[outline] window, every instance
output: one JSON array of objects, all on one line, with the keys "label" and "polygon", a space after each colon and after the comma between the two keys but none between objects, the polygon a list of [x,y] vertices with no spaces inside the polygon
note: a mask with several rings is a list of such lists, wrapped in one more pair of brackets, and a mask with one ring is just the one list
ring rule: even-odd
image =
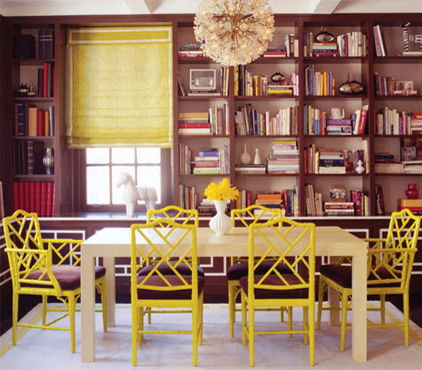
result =
[{"label": "window", "polygon": [[[170,189],[168,185],[171,181],[165,181],[170,178],[169,154],[169,150],[157,148],[88,148],[85,153],[86,155],[85,165],[86,175],[84,183],[86,198],[84,209],[88,211],[120,211],[124,212],[125,203],[122,196],[123,188],[116,185],[122,173],[126,172],[130,174],[134,180],[137,186],[147,186],[154,187],[157,193],[157,199],[156,206],[159,207],[169,202]],[[138,212],[143,208],[144,202],[139,201]]]}]

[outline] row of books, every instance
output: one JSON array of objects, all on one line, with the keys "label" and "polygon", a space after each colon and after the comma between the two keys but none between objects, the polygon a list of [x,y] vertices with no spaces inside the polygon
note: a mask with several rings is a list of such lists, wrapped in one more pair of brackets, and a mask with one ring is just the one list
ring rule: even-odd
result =
[{"label": "row of books", "polygon": [[234,76],[235,82],[235,96],[260,96],[275,95],[298,96],[299,77],[297,73],[293,71],[290,75],[290,81],[284,81],[277,83],[271,81],[266,73],[259,75],[247,70],[245,65],[235,66],[235,72]]},{"label": "row of books", "polygon": [[367,120],[368,105],[364,105],[361,109],[356,110],[354,113],[350,114],[350,118],[346,119],[337,119],[329,118],[327,112],[317,108],[315,108],[310,105],[304,104],[304,135],[361,135],[365,133]]},{"label": "row of books", "polygon": [[399,111],[394,108],[385,107],[379,110],[376,114],[376,135],[403,135],[422,134],[422,112],[413,112]]},{"label": "row of books", "polygon": [[38,30],[38,57],[42,59],[44,58],[48,59],[50,58],[54,58],[54,30],[50,28],[42,28]]},{"label": "row of books", "polygon": [[316,148],[316,144],[312,144],[304,149],[304,163],[305,173],[310,174],[347,174],[354,173],[359,159],[363,164],[365,163],[364,154],[364,150],[359,149],[357,150],[346,150],[327,148]]},{"label": "row of books", "polygon": [[45,153],[44,143],[39,141],[27,140],[29,141],[18,141],[14,142],[14,171],[16,175],[23,175],[42,174],[46,173],[45,169],[43,165],[43,157]]},{"label": "row of books", "polygon": [[262,136],[273,135],[297,135],[298,107],[292,107],[282,108],[271,118],[269,112],[261,113],[254,109],[250,103],[247,104],[239,108],[239,110],[235,112],[235,132],[237,136],[252,135]]},{"label": "row of books", "polygon": [[43,64],[43,68],[38,68],[37,75],[37,87],[36,92],[38,97],[54,97],[54,69],[55,71],[54,63],[47,62]]},{"label": "row of books", "polygon": [[295,38],[295,34],[287,34],[283,36],[284,46],[279,47],[277,46],[271,46],[266,49],[263,54],[263,57],[275,58],[286,57],[299,57],[299,40]]},{"label": "row of books", "polygon": [[267,168],[268,174],[295,174],[299,173],[299,153],[296,140],[282,140],[280,141],[273,141],[272,149],[273,151],[268,159],[268,163]]},{"label": "row of books", "polygon": [[29,105],[26,103],[18,102],[14,104],[15,122],[15,136],[54,136],[54,106],[50,106],[46,109],[42,109],[35,106]]},{"label": "row of books", "polygon": [[229,113],[228,104],[224,102],[223,107],[210,107],[208,112],[180,112],[178,116],[178,133],[181,135],[229,135],[230,130],[229,125]]},{"label": "row of books", "polygon": [[32,181],[28,182],[13,182],[13,204],[15,210],[22,209],[28,212],[36,212],[41,217],[53,217],[55,214],[55,193],[54,182],[39,182]]},{"label": "row of books", "polygon": [[378,72],[374,72],[374,80],[375,94],[379,96],[415,96],[419,93],[411,86],[406,87],[403,83],[397,82],[397,85],[393,76],[387,76],[383,77],[378,74]]},{"label": "row of books", "polygon": [[306,65],[305,70],[305,94],[309,96],[335,96],[335,78],[332,72],[321,72],[315,71],[315,65]]},{"label": "row of books", "polygon": [[318,56],[333,56],[348,57],[367,56],[367,44],[366,35],[359,31],[353,31],[343,34],[337,35],[334,41],[330,42],[314,42],[314,32],[309,32],[304,35],[304,55],[309,57]]},{"label": "row of books", "polygon": [[195,186],[189,186],[181,184],[180,183],[178,187],[179,193],[179,206],[184,209],[196,209],[199,205],[199,195]]}]

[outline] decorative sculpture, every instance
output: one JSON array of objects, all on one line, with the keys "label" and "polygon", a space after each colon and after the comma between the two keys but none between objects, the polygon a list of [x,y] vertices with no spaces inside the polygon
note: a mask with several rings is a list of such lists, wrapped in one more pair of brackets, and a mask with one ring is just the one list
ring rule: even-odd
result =
[{"label": "decorative sculpture", "polygon": [[135,208],[138,200],[145,200],[146,210],[154,209],[157,196],[155,188],[143,186],[144,187],[136,187],[135,183],[131,175],[126,172],[122,172],[116,184],[116,188],[117,187],[123,186],[123,192],[122,196],[125,201],[126,205],[126,215],[129,217],[134,217],[135,213]]}]

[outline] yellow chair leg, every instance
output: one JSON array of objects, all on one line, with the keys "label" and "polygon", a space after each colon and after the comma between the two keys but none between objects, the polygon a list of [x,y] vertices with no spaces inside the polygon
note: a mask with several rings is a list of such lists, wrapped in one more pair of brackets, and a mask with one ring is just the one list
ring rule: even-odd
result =
[{"label": "yellow chair leg", "polygon": [[42,325],[45,326],[47,322],[46,320],[47,312],[47,303],[48,297],[44,295],[42,297]]},{"label": "yellow chair leg", "polygon": [[310,366],[314,366],[315,361],[314,357],[315,351],[315,311],[314,303],[312,303],[309,308],[309,318],[308,323],[309,337],[310,357]]},{"label": "yellow chair leg", "polygon": [[[139,307],[138,312],[138,327],[137,340],[139,345],[141,345],[143,341],[143,332],[138,332],[144,330],[144,309],[143,307]],[[148,309],[147,307],[145,310]]]},{"label": "yellow chair leg", "polygon": [[408,293],[404,293],[403,296],[403,304],[404,322],[404,326],[405,344],[407,346],[409,346],[409,297]]},{"label": "yellow chair leg", "polygon": [[308,343],[309,326],[308,319],[308,307],[304,306],[303,309],[303,320],[304,330],[308,331],[305,333],[304,334],[304,344],[307,345]]},{"label": "yellow chair leg", "polygon": [[343,293],[341,299],[341,336],[340,351],[344,353],[345,345],[346,324],[347,322],[347,306],[348,298],[347,294]]},{"label": "yellow chair leg", "polygon": [[242,323],[242,345],[246,346],[246,334],[247,322],[246,303],[246,297],[242,290],[241,295],[241,303]]},{"label": "yellow chair leg", "polygon": [[234,324],[236,319],[235,315],[236,305],[236,286],[235,286],[233,281],[229,281],[228,284],[228,295],[229,315],[230,336],[232,339],[234,336]]},{"label": "yellow chair leg", "polygon": [[318,300],[317,319],[317,323],[316,327],[319,331],[321,326],[322,310],[323,301],[324,291],[325,285],[323,281],[323,279],[320,275],[319,283],[318,294]]},{"label": "yellow chair leg", "polygon": [[139,321],[138,312],[139,314],[139,309],[132,301],[132,354],[132,364],[133,366],[137,366],[137,336],[138,331],[137,330]]},{"label": "yellow chair leg", "polygon": [[75,354],[75,312],[76,298],[74,295],[70,295],[68,299],[69,311],[70,330],[71,342],[71,352]]},{"label": "yellow chair leg", "polygon": [[284,315],[285,307],[281,307],[280,310],[280,322],[283,323],[284,321]]},{"label": "yellow chair leg", "polygon": [[102,314],[103,324],[103,331],[106,332],[107,332],[107,301],[105,281],[101,285],[100,291],[101,295]]},{"label": "yellow chair leg", "polygon": [[203,342],[203,301],[204,297],[203,296],[203,291],[200,297],[200,298],[200,299],[199,324],[199,345],[202,346]]},{"label": "yellow chair leg", "polygon": [[195,303],[193,308],[192,309],[192,356],[193,356],[192,360],[193,366],[197,366],[197,359],[198,339],[198,305],[199,304]]},{"label": "yellow chair leg", "polygon": [[[292,306],[288,307],[288,330],[291,331],[292,331],[293,327],[292,312],[292,307],[290,307]],[[291,333],[289,333],[288,336],[290,338],[294,335]]]},{"label": "yellow chair leg", "polygon": [[380,299],[381,317],[381,324],[384,325],[385,325],[385,298],[386,298],[385,294],[381,294],[383,295],[380,295]]},{"label": "yellow chair leg", "polygon": [[19,299],[19,295],[15,293],[13,293],[12,312],[12,343],[15,347],[16,344],[17,338],[17,331],[18,313]]},{"label": "yellow chair leg", "polygon": [[147,307],[149,308],[146,308],[147,316],[147,320],[148,324],[151,324],[152,320],[151,318],[152,316],[151,311],[151,307]]},{"label": "yellow chair leg", "polygon": [[248,330],[249,348],[249,358],[250,366],[253,367],[254,365],[254,307],[248,301],[248,312],[249,326]]}]

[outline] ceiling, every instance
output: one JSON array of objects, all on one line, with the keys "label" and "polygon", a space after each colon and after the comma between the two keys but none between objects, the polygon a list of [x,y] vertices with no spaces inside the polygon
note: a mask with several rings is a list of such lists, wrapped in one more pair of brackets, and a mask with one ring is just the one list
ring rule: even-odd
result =
[{"label": "ceiling", "polygon": [[[0,0],[0,15],[7,16],[70,15],[133,14],[170,14],[195,13],[201,0]],[[274,13],[328,13],[397,13],[422,12],[422,0],[416,0],[334,0],[268,0]]]}]

